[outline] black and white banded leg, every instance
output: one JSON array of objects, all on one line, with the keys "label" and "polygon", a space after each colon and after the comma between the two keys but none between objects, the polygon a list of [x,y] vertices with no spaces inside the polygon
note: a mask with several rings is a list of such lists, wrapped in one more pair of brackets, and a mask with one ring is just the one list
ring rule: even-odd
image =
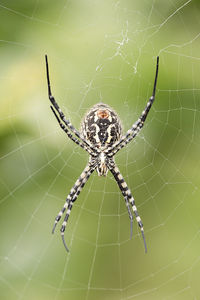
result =
[{"label": "black and white banded leg", "polygon": [[[135,201],[131,193],[131,192],[126,183],[117,166],[113,167],[111,167],[110,170],[118,184],[119,187],[126,201],[126,197],[131,206],[135,216],[142,235],[145,249],[145,252],[147,252],[146,240],[145,240],[143,224],[137,210],[135,203]],[[130,215],[129,216],[130,218]]]},{"label": "black and white banded leg", "polygon": [[64,234],[68,219],[73,206],[73,204],[77,198],[85,184],[88,180],[90,176],[93,172],[95,169],[95,167],[90,165],[87,165],[85,169],[83,171],[73,187],[72,188],[69,194],[66,199],[66,201],[62,209],[59,213],[55,219],[55,222],[53,228],[52,233],[54,233],[57,223],[59,222],[62,216],[66,210],[67,208],[67,211],[63,222],[60,230],[61,232],[61,236],[66,250],[69,251],[65,241],[64,238]]},{"label": "black and white banded leg", "polygon": [[66,119],[64,114],[60,108],[54,97],[52,96],[51,89],[49,73],[48,59],[46,54],[45,56],[46,66],[47,81],[48,89],[48,95],[49,99],[51,102],[53,106],[58,113],[60,117],[60,118],[64,123],[68,129],[80,139],[90,150],[93,150],[93,152],[97,152],[96,148],[94,147],[87,141],[83,138],[82,137],[78,130],[76,130],[74,126],[70,123],[70,121]]},{"label": "black and white banded leg", "polygon": [[155,95],[157,82],[159,65],[159,57],[157,57],[156,71],[155,76],[153,90],[152,95],[149,99],[146,106],[141,115],[138,119],[127,132],[121,139],[112,146],[108,148],[105,152],[110,156],[112,156],[114,155],[127,144],[137,135],[142,128],[149,112],[155,99]]},{"label": "black and white banded leg", "polygon": [[131,211],[130,206],[129,200],[124,193],[123,194],[126,204],[129,216],[130,222],[130,239],[132,238],[133,230],[133,216]]},{"label": "black and white banded leg", "polygon": [[96,155],[98,154],[93,153],[84,143],[80,141],[71,134],[67,128],[61,121],[55,111],[53,107],[51,106],[50,106],[59,124],[61,128],[67,135],[70,139],[78,145],[85,150],[90,154]]}]

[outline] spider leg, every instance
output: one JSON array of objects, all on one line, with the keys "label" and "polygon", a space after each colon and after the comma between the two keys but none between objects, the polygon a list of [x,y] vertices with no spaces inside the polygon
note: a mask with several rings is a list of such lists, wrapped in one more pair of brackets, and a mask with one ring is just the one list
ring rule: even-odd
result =
[{"label": "spider leg", "polygon": [[[59,222],[63,214],[68,207],[70,204],[71,206],[72,199],[73,199],[79,195],[81,186],[83,182],[88,175],[89,174],[90,176],[91,167],[88,165],[87,165],[74,185],[71,189],[69,194],[68,195],[66,199],[66,201],[63,207],[58,214],[55,219],[55,222],[52,231],[53,234],[54,232],[56,227],[58,222]],[[92,171],[93,173],[93,168]],[[71,211],[71,208],[70,209]]]},{"label": "spider leg", "polygon": [[67,223],[72,207],[73,203],[75,202],[78,197],[78,196],[83,188],[85,184],[88,180],[90,176],[95,169],[94,167],[93,169],[89,169],[91,170],[86,174],[84,174],[84,178],[82,179],[81,184],[80,184],[76,194],[73,198],[68,206],[68,210],[67,211],[63,222],[60,230],[62,239],[63,241],[63,243],[67,251],[69,251],[66,245],[65,239],[64,238],[64,234],[66,227]]},{"label": "spider leg", "polygon": [[[51,106],[50,106],[59,124],[61,128],[73,142],[74,142],[85,150],[90,154],[92,154],[92,152],[87,146],[72,135],[67,128],[61,121],[57,115],[53,107]],[[95,153],[93,154],[94,156],[95,154]]]},{"label": "spider leg", "polygon": [[133,216],[130,208],[129,201],[127,197],[127,195],[126,197],[123,193],[123,197],[124,196],[127,208],[130,220],[130,240],[132,238],[133,230]]},{"label": "spider leg", "polygon": [[[109,166],[109,168],[115,179],[125,199],[127,202],[126,197],[131,206],[136,218],[136,220],[140,229],[142,235],[145,251],[146,253],[147,251],[146,240],[145,240],[143,224],[137,210],[135,203],[135,201],[131,193],[131,192],[126,183],[117,166],[116,165],[112,166]],[[129,216],[130,218],[130,215]]]},{"label": "spider leg", "polygon": [[47,79],[48,91],[48,95],[49,99],[51,102],[53,106],[58,113],[60,117],[60,118],[65,124],[68,129],[73,133],[85,144],[91,149],[95,152],[97,152],[97,149],[91,146],[88,141],[87,141],[83,138],[81,136],[78,130],[76,130],[74,126],[70,123],[70,121],[66,119],[64,114],[57,103],[55,99],[52,95],[51,90],[50,80],[49,71],[48,60],[47,55],[45,55],[46,69]]},{"label": "spider leg", "polygon": [[152,95],[149,99],[146,106],[138,120],[137,120],[122,138],[116,143],[105,151],[108,155],[108,156],[112,156],[114,155],[127,144],[135,137],[142,128],[146,119],[147,116],[151,108],[154,101],[155,97],[156,88],[158,75],[159,63],[159,57],[157,57],[156,71],[155,76],[153,90]]},{"label": "spider leg", "polygon": [[52,233],[54,233],[57,223],[59,222],[62,216],[66,209],[67,209],[67,211],[63,222],[60,231],[61,231],[61,235],[63,242],[64,245],[67,251],[69,251],[66,244],[64,237],[64,234],[68,219],[73,206],[73,204],[77,198],[85,184],[88,180],[90,176],[93,172],[95,170],[96,166],[92,165],[87,165],[85,169],[83,171],[73,187],[72,188],[69,194],[66,199],[66,203],[64,205],[62,209],[59,213],[55,219],[55,222],[52,231]]}]

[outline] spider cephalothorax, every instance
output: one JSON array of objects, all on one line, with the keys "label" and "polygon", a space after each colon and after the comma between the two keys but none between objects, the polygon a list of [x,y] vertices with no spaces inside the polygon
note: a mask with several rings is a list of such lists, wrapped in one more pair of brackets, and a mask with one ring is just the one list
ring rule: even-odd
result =
[{"label": "spider cephalothorax", "polygon": [[114,155],[134,138],[142,128],[155,98],[155,94],[158,74],[159,56],[157,59],[156,71],[152,96],[150,97],[144,110],[138,119],[126,133],[123,137],[122,134],[122,129],[120,120],[116,113],[112,108],[105,104],[99,103],[92,107],[83,119],[81,126],[81,132],[75,129],[71,123],[66,118],[51,93],[47,56],[45,56],[46,60],[47,79],[48,89],[48,95],[52,105],[51,108],[60,126],[70,139],[89,153],[89,162],[72,188],[63,207],[56,218],[52,232],[54,233],[57,224],[66,210],[66,214],[60,230],[63,242],[67,252],[68,250],[64,237],[64,234],[68,219],[72,209],[73,204],[76,200],[82,189],[92,173],[96,170],[100,176],[106,176],[109,169],[114,177],[121,191],[125,201],[131,223],[131,235],[132,237],[133,212],[141,231],[146,252],[147,250],[144,232],[143,224],[137,210],[133,196],[118,168],[114,160]]}]

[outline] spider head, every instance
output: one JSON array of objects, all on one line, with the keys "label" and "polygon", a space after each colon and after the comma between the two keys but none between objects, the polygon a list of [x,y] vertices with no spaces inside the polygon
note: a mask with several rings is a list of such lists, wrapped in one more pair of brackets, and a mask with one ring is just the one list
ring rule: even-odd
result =
[{"label": "spider head", "polygon": [[112,108],[107,105],[102,103],[99,103],[94,106],[91,109],[86,115],[83,120],[81,127],[82,134],[85,139],[90,141],[90,143],[103,150],[110,146],[120,139],[122,129],[120,120],[116,113]]}]

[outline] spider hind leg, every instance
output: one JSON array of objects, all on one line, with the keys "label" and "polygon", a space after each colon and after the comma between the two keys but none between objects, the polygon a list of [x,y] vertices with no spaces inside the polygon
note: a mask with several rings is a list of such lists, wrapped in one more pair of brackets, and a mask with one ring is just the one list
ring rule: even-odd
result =
[{"label": "spider hind leg", "polygon": [[115,165],[110,165],[110,170],[114,177],[123,195],[128,209],[129,217],[131,220],[131,232],[132,230],[132,215],[130,212],[129,204],[131,205],[132,209],[139,227],[140,227],[140,229],[143,240],[145,250],[145,254],[147,252],[146,239],[145,241],[144,230],[143,225],[140,217],[137,210],[135,203],[135,201],[131,193],[131,192],[126,183],[117,166]]},{"label": "spider hind leg", "polygon": [[65,248],[68,253],[69,251],[69,250],[66,244],[64,237],[64,233],[65,232],[61,233],[62,240]]},{"label": "spider hind leg", "polygon": [[131,211],[129,202],[127,197],[125,197],[125,200],[129,216],[130,220],[130,240],[132,238],[133,232],[133,216]]},{"label": "spider hind leg", "polygon": [[[88,180],[91,174],[92,174],[96,167],[96,165],[94,165],[88,164],[83,171],[73,187],[72,188],[69,194],[66,199],[66,201],[63,207],[60,211],[56,218],[55,217],[55,222],[52,231],[53,234],[55,230],[57,225],[57,224],[60,220],[65,211],[66,211],[66,214],[60,230],[61,234],[61,237],[65,248],[68,253],[69,251],[64,238],[64,235],[68,220],[74,203],[78,197],[81,191],[85,184]],[[66,210],[67,208],[67,212]]]}]

